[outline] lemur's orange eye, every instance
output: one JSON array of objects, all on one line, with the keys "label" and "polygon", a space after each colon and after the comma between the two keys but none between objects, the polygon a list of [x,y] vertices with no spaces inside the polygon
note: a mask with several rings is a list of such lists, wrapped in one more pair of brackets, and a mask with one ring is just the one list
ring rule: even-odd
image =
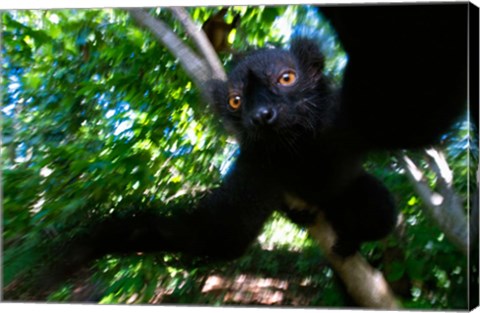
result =
[{"label": "lemur's orange eye", "polygon": [[277,81],[280,85],[285,86],[290,86],[294,84],[296,82],[297,78],[296,74],[295,72],[290,70],[290,71],[283,72],[279,77]]},{"label": "lemur's orange eye", "polygon": [[230,95],[228,102],[230,109],[235,111],[239,109],[241,105],[241,97],[238,95],[232,95],[231,97]]}]

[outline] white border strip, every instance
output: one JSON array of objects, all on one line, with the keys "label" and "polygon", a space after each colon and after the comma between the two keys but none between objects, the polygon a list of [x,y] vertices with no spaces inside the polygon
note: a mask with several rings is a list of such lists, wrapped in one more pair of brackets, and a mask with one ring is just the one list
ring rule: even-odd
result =
[{"label": "white border strip", "polygon": [[[48,9],[71,8],[94,8],[127,7],[148,7],[171,6],[207,6],[230,5],[277,5],[300,4],[373,4],[377,3],[382,4],[411,4],[416,3],[423,4],[445,2],[443,3],[462,2],[467,2],[460,0],[443,0],[429,1],[407,0],[392,0],[388,1],[370,0],[323,0],[319,1],[291,0],[265,0],[261,1],[255,0],[230,0],[226,1],[216,0],[201,0],[197,1],[187,0],[134,0],[136,1],[128,0],[62,0],[58,1],[46,0],[0,0],[0,10],[27,9]],[[480,1],[476,0],[473,3]]]}]

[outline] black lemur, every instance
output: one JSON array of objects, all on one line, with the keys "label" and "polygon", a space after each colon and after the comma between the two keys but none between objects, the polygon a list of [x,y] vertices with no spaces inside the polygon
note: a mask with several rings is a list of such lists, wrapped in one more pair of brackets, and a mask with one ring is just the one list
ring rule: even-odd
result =
[{"label": "black lemur", "polygon": [[314,209],[323,211],[339,237],[333,250],[344,257],[354,253],[362,242],[382,238],[392,230],[396,221],[396,214],[391,195],[379,181],[362,168],[363,157],[370,151],[400,148],[415,148],[434,143],[465,109],[466,89],[467,5],[350,7],[326,7],[322,11],[336,29],[349,58],[341,89],[336,89],[324,73],[324,57],[315,41],[301,38],[294,40],[289,49],[262,49],[249,54],[229,73],[228,82],[212,82],[213,105],[227,129],[235,135],[240,145],[240,153],[220,186],[205,195],[195,208],[167,217],[145,211],[128,217],[111,217],[99,223],[84,237],[72,244],[72,264],[90,257],[108,252],[153,251],[179,251],[187,254],[226,259],[239,256],[258,235],[264,223],[274,210],[283,209],[296,221],[303,224],[311,222],[307,215],[291,211],[292,199],[300,199]]}]

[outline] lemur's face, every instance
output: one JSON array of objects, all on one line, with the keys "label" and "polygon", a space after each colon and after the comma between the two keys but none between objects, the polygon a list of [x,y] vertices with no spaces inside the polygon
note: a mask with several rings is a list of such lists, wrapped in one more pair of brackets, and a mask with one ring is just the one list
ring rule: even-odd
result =
[{"label": "lemur's face", "polygon": [[[331,104],[322,85],[323,57],[318,50],[312,44],[302,47],[303,41],[294,43],[289,51],[277,49],[261,50],[249,55],[239,63],[231,72],[227,83],[215,93],[215,102],[226,126],[235,133],[242,143],[249,142],[277,141],[281,138],[294,141],[296,137],[310,134],[314,135],[325,127],[329,115]],[[303,51],[309,47],[311,51]]]}]

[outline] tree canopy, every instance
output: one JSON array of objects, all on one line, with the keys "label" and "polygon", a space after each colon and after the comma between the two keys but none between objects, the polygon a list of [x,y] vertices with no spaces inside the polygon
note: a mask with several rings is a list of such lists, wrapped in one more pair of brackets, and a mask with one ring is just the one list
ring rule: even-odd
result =
[{"label": "tree canopy", "polygon": [[[265,304],[325,307],[353,305],[344,286],[306,230],[291,223],[280,213],[274,214],[255,244],[246,255],[232,263],[207,264],[168,253],[106,256],[89,265],[54,290],[32,290],[29,286],[39,269],[55,260],[49,249],[62,244],[80,232],[88,231],[89,222],[112,215],[153,208],[170,213],[171,204],[194,202],[202,192],[218,184],[236,154],[237,145],[224,131],[179,61],[146,30],[139,27],[128,12],[120,9],[6,11],[2,13],[2,101],[3,271],[4,300],[91,301],[101,303]],[[364,245],[361,254],[376,268],[381,270],[404,308],[428,308],[467,309],[469,283],[478,285],[478,261],[468,264],[468,246],[453,229],[459,226],[441,222],[446,215],[465,218],[475,210],[468,196],[476,192],[476,177],[472,165],[478,162],[477,140],[471,134],[471,127],[466,118],[443,137],[442,144],[426,152],[379,153],[370,156],[365,166],[394,192],[402,217],[396,232],[383,241]],[[241,21],[229,35],[230,50],[219,54],[226,71],[242,52],[259,47],[286,46],[292,36],[302,34],[319,37],[327,58],[327,72],[340,84],[342,71],[347,59],[331,28],[315,7],[307,6],[250,7],[229,8],[224,20],[231,22],[238,13]],[[182,41],[193,47],[188,33],[169,9],[157,8],[148,12],[165,23]],[[428,204],[419,191],[422,187],[433,196],[456,197],[458,206],[455,215],[448,215],[449,207],[436,207],[438,218],[429,214]],[[193,7],[186,10],[198,27],[221,8],[211,7]],[[441,159],[453,177],[444,184],[438,166]],[[415,168],[422,175],[421,186],[412,179]]]}]

